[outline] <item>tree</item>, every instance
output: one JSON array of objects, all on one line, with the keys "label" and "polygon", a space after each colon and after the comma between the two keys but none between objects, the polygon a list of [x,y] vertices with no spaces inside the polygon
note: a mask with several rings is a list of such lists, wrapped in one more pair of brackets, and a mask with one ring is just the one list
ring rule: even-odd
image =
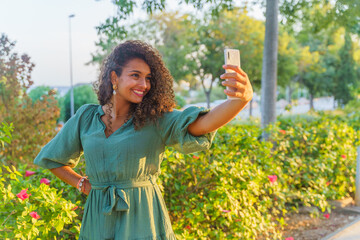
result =
[{"label": "tree", "polygon": [[[360,33],[359,19],[360,15],[360,3],[356,0],[339,0],[333,5],[327,0],[280,0],[280,6],[281,20],[292,32],[299,27],[293,27],[298,24],[300,19],[306,19],[308,15],[309,9],[316,7],[315,11],[327,10],[327,14],[318,16],[314,19],[315,31],[323,29],[327,27],[329,23],[334,23],[339,26],[344,26],[352,32]],[[262,126],[266,126],[269,123],[275,121],[275,102],[276,98],[275,94],[276,86],[276,63],[273,62],[277,55],[276,41],[272,38],[268,37],[265,44],[263,60],[262,83]],[[112,42],[114,35],[126,35],[126,31],[123,26],[119,27],[120,20],[126,19],[133,10],[137,3],[133,0],[127,0],[123,1],[117,1],[113,2],[118,6],[118,16],[107,19],[106,22],[98,27],[98,33],[101,37],[100,43],[105,46]],[[232,10],[234,7],[232,0],[216,1],[201,0],[197,1],[193,1],[187,0],[183,1],[179,0],[179,4],[185,3],[193,6],[198,9],[203,9],[208,5],[213,15],[217,15],[225,9]],[[266,0],[267,23],[267,35],[277,36],[277,13],[279,9],[277,0]],[[142,0],[142,8],[150,14],[156,11],[163,11],[165,8],[165,0]],[[264,0],[254,0],[255,4],[264,4]],[[327,6],[332,6],[331,8],[327,8]]]},{"label": "tree", "polygon": [[308,89],[310,97],[310,109],[314,109],[314,103],[313,105],[314,96],[319,93],[324,93],[328,87],[326,83],[326,79],[322,78],[321,75],[325,69],[320,61],[320,55],[318,51],[310,52],[310,47],[306,46],[301,49],[300,57],[298,62],[299,72],[297,76],[299,81]]},{"label": "tree", "polygon": [[[314,109],[313,100],[315,96],[326,94],[334,94],[337,76],[336,75],[339,68],[339,61],[338,52],[341,46],[338,39],[342,39],[344,35],[344,28],[348,23],[338,18],[342,10],[334,11],[339,7],[338,2],[333,3],[326,1],[294,1],[290,3],[288,2],[281,6],[281,10],[284,15],[287,15],[285,28],[297,29],[292,31],[296,38],[298,43],[302,48],[298,63],[299,69],[298,74],[293,78],[302,83],[307,88],[310,95],[310,109]],[[287,10],[283,11],[285,6]],[[338,21],[334,21],[334,19],[339,19]],[[295,17],[296,21],[292,17]]]},{"label": "tree", "polygon": [[[250,77],[250,80],[255,91],[259,91],[261,87],[261,72],[263,52],[263,45],[265,30],[264,22],[248,17],[246,8],[243,9],[235,8],[231,11],[226,11],[226,25],[218,26],[222,28],[223,37],[228,39],[227,44],[228,47],[239,49],[241,53],[241,66]],[[252,107],[253,99],[250,103],[249,115],[252,116]],[[224,18],[220,16],[220,20]]]},{"label": "tree", "polygon": [[208,108],[210,103],[210,98],[213,85],[224,71],[221,67],[224,61],[223,51],[225,47],[241,49],[241,61],[244,63],[245,69],[252,77],[252,81],[256,86],[260,87],[261,70],[262,46],[264,35],[263,33],[264,29],[263,22],[249,17],[245,9],[235,8],[231,11],[227,11],[219,12],[217,16],[213,16],[209,13],[202,18],[196,17],[190,14],[168,13],[164,12],[160,14],[152,16],[144,21],[140,21],[126,29],[128,33],[127,37],[130,38],[136,37],[144,40],[151,39],[155,43],[155,47],[160,51],[166,64],[169,68],[176,82],[184,80],[190,83],[190,88],[197,88],[198,84],[200,83],[207,98]]},{"label": "tree", "polygon": [[46,86],[38,86],[30,91],[28,95],[32,100],[34,102],[41,100],[43,100],[43,95],[48,95],[48,94],[50,90],[58,102],[60,97],[56,90],[51,88],[52,87]]},{"label": "tree", "polygon": [[[329,22],[325,22],[324,16],[326,15],[331,8],[331,5],[321,5],[317,3],[312,3],[312,9],[302,9],[301,12],[304,16],[304,19],[300,22],[301,28],[298,32],[294,33],[301,48],[298,63],[299,70],[297,76],[298,81],[306,87],[309,93],[310,101],[310,110],[314,109],[314,98],[316,95],[323,94],[327,91],[329,85],[327,84],[328,78],[324,78],[322,74],[326,71],[325,59],[329,56],[328,51],[328,47],[333,36],[334,27]],[[322,18],[322,22],[318,20]]]},{"label": "tree", "polygon": [[30,57],[24,54],[20,56],[14,50],[15,42],[11,42],[5,34],[2,34],[0,38],[0,122],[13,123],[14,129],[12,136],[13,140],[1,154],[0,159],[3,163],[16,165],[17,162],[31,161],[35,158],[41,147],[53,138],[55,134],[55,126],[56,120],[59,114],[59,110],[52,91],[49,91],[47,95],[43,95],[43,99],[33,104],[32,100],[25,92],[33,83],[31,79],[31,73],[35,65],[30,61]]},{"label": "tree", "polygon": [[[269,123],[275,121],[276,85],[276,75],[277,69],[276,61],[274,62],[277,58],[277,28],[278,24],[277,20],[278,4],[278,0],[268,0],[266,5],[267,9],[267,18],[271,18],[267,22],[266,38],[265,43],[263,66],[262,79],[262,125],[265,126]],[[102,36],[100,42],[99,46],[106,46],[113,41],[113,35],[112,30],[114,30],[114,26],[119,26],[118,24],[120,19],[126,19],[133,10],[136,2],[132,0],[125,1],[117,1],[113,2],[118,6],[118,18],[114,17],[107,19],[105,24],[98,27],[98,34]],[[191,1],[185,0],[184,2],[192,5],[198,9],[203,9],[206,4],[210,2],[210,7],[212,16],[217,16],[224,10],[231,10],[234,8],[232,0],[224,0],[219,3],[215,1]],[[163,11],[165,8],[165,0],[143,0],[142,3],[143,8],[150,14],[158,10]],[[123,27],[117,29],[116,33],[121,32],[126,32]],[[206,95],[211,89],[211,85],[208,91],[205,90]]]},{"label": "tree", "polygon": [[199,46],[197,46],[195,42],[199,35],[197,31],[197,27],[194,23],[194,17],[190,14],[185,14],[181,15],[177,12],[173,13],[161,12],[163,13],[150,16],[150,20],[154,20],[154,26],[159,30],[154,34],[152,38],[158,38],[155,45],[162,55],[165,63],[174,78],[174,81],[178,83],[182,80],[190,83],[190,88],[192,89],[197,87],[198,83],[192,74],[193,70],[198,67],[195,61],[189,61],[191,53],[195,52]]},{"label": "tree", "polygon": [[[98,104],[97,96],[93,90],[91,85],[82,85],[74,87],[74,107],[75,111],[83,105],[89,103]],[[66,122],[71,116],[70,111],[70,89],[61,100],[61,113],[60,118],[61,120]]]},{"label": "tree", "polygon": [[291,104],[291,97],[293,89],[294,82],[297,82],[295,77],[298,72],[298,67],[297,63],[299,55],[299,49],[300,47],[295,38],[291,35],[286,32],[282,26],[279,33],[278,52],[278,76],[277,81],[278,85],[282,87],[287,89],[289,104]]},{"label": "tree", "polygon": [[[240,8],[235,8],[231,11],[226,11],[219,12],[217,16],[211,16],[211,14],[204,14],[203,18],[196,17],[189,14],[181,15],[163,12],[164,13],[152,17],[156,22],[145,21],[152,26],[158,25],[161,30],[157,31],[155,37],[145,33],[145,36],[158,42],[157,48],[161,51],[165,61],[171,70],[175,78],[175,81],[197,79],[197,81],[191,81],[189,86],[193,86],[198,82],[200,82],[206,97],[209,106],[213,84],[218,80],[219,75],[223,73],[221,66],[224,60],[223,52],[224,48],[238,48],[241,52],[241,58],[242,66],[251,78],[252,83],[255,89],[260,89],[261,69],[261,64],[264,34],[264,26],[263,22],[252,18],[247,15],[246,9]],[[129,34],[134,33],[133,28]],[[173,15],[177,16],[175,19]]]},{"label": "tree", "polygon": [[[192,16],[185,14],[180,16],[178,12],[172,13],[168,13],[164,12],[161,14],[150,15],[147,19],[138,21],[134,24],[125,26],[121,26],[123,30],[126,34],[114,36],[115,35],[108,35],[107,32],[101,32],[99,43],[96,44],[98,47],[97,51],[92,55],[92,60],[88,63],[100,65],[103,60],[120,41],[128,39],[139,39],[150,43],[156,47],[161,54],[173,77],[175,82],[179,82],[181,80],[185,80],[191,84],[189,88],[193,88],[197,86],[196,81],[190,76],[191,70],[196,63],[190,63],[187,59],[187,55],[195,50],[192,34],[197,34],[195,28],[192,23]],[[108,39],[106,45],[104,39]],[[120,26],[114,26],[114,28],[118,28]],[[113,31],[120,31],[119,29]]]},{"label": "tree", "polygon": [[[276,92],[277,65],[278,43],[278,0],[266,0],[266,23],[265,32],[264,51],[262,73],[261,106],[261,125],[264,129],[269,123],[275,122],[276,118]],[[269,135],[264,134],[265,139],[267,139]]]},{"label": "tree", "polygon": [[[359,23],[360,15],[360,2],[357,0],[338,0],[334,1],[322,0],[281,0],[280,11],[282,18],[281,22],[286,26],[289,31],[295,31],[303,21],[310,19],[314,27],[314,31],[317,32],[323,29],[327,29],[331,25],[335,25],[336,28],[343,27],[348,31],[355,34],[360,34],[360,27]],[[295,24],[297,27],[293,28]]]},{"label": "tree", "polygon": [[[195,87],[200,82],[207,99],[208,108],[210,105],[210,96],[213,84],[223,71],[221,67],[223,63],[223,53],[224,41],[215,34],[217,26],[213,23],[217,20],[213,17],[204,19],[199,19],[189,14],[180,15],[177,13],[168,13],[164,12],[162,14],[151,16],[150,21],[143,21],[138,23],[129,30],[129,37],[141,35],[150,36],[150,39],[155,39],[155,46],[161,53],[165,62],[173,76],[175,81],[185,80],[191,83],[190,87]],[[209,79],[210,85],[206,86],[205,81]],[[140,29],[143,34],[138,34]],[[144,26],[139,26],[139,24],[144,24]]]},{"label": "tree", "polygon": [[314,98],[316,94],[319,94],[324,93],[327,87],[326,83],[322,77],[321,78],[321,73],[324,72],[324,67],[323,69],[319,61],[319,57],[316,51],[312,53],[309,54],[313,57],[314,62],[307,67],[308,71],[304,71],[301,79],[302,83],[306,86],[309,92],[310,98],[310,109],[314,110]]},{"label": "tree", "polygon": [[335,1],[319,0],[281,0],[280,11],[282,17],[281,21],[288,31],[294,33],[302,46],[310,45],[310,51],[315,54],[319,54],[319,60],[316,68],[316,72],[300,72],[295,79],[300,79],[310,92],[310,108],[313,109],[313,95],[328,92],[335,94],[336,78],[336,71],[339,67],[339,60],[337,54],[332,54],[328,48],[333,45],[332,40],[338,29],[345,28],[347,32],[360,35],[360,2],[357,0],[339,0]]},{"label": "tree", "polygon": [[340,59],[339,66],[335,80],[333,91],[334,97],[338,101],[339,105],[343,107],[346,104],[354,98],[351,94],[352,90],[355,88],[357,81],[356,77],[355,64],[353,57],[353,50],[352,43],[349,32],[346,32],[344,37],[345,41],[343,46],[339,52]]}]

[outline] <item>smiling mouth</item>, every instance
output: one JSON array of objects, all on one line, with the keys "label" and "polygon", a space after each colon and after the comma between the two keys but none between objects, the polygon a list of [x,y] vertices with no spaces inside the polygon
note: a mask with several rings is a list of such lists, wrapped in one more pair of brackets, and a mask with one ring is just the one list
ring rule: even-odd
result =
[{"label": "smiling mouth", "polygon": [[139,91],[133,90],[134,94],[140,97],[143,97],[144,96],[144,92],[143,91]]}]

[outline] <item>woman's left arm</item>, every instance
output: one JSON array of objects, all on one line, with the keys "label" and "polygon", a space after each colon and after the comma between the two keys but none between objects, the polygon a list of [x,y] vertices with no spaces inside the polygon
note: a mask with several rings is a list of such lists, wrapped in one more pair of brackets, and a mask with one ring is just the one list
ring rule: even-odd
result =
[{"label": "woman's left arm", "polygon": [[217,106],[206,114],[198,117],[193,123],[188,126],[188,131],[191,135],[196,136],[200,136],[205,134],[216,130],[231,121],[246,105],[253,97],[253,90],[250,82],[246,73],[242,69],[237,66],[233,65],[223,65],[223,69],[230,69],[236,71],[229,73],[225,73],[220,76],[220,79],[226,79],[222,83],[223,86],[231,87],[236,89],[235,91],[225,90],[224,91],[226,95],[239,98],[239,99],[232,100],[230,99],[223,103]]}]

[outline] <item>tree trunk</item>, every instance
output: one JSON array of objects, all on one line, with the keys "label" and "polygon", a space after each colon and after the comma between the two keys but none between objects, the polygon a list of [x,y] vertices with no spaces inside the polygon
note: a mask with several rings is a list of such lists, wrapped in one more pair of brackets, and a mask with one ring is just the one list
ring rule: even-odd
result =
[{"label": "tree trunk", "polygon": [[207,108],[210,108],[210,93],[212,92],[208,91],[205,91],[206,98],[207,102]]},{"label": "tree trunk", "polygon": [[310,97],[310,110],[314,110],[314,105],[313,101],[314,99],[314,95],[310,93],[309,95]]},{"label": "tree trunk", "polygon": [[[277,66],[278,44],[278,0],[266,0],[266,19],[265,38],[264,45],[263,64],[262,68],[261,91],[261,125],[264,129],[268,124],[276,121],[276,96],[277,74]],[[264,133],[263,136],[266,141],[268,136]]]},{"label": "tree trunk", "polygon": [[249,117],[252,117],[253,103],[253,98],[250,102],[249,111]]},{"label": "tree trunk", "polygon": [[212,84],[213,86],[214,79],[211,80],[210,86],[208,90],[206,88],[204,82],[204,77],[206,76],[202,76],[202,80],[201,82],[206,98],[207,104],[207,108],[210,108],[210,99],[211,101],[210,97],[212,89]]},{"label": "tree trunk", "polygon": [[286,96],[288,104],[292,105],[292,100],[291,98],[293,90],[291,86],[291,84],[289,84],[286,88],[286,95],[288,96]]}]

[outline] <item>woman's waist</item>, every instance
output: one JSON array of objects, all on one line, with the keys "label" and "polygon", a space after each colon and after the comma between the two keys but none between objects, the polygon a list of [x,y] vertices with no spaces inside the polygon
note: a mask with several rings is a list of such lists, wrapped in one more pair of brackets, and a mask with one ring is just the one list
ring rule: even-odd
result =
[{"label": "woman's waist", "polygon": [[97,182],[90,179],[91,187],[91,191],[97,191],[101,190],[104,194],[104,198],[102,211],[104,215],[111,215],[113,211],[128,211],[130,208],[130,199],[128,193],[125,189],[144,187],[152,186],[156,186],[156,178],[153,176],[149,176],[148,178],[142,179],[132,179],[117,181],[111,181],[107,182],[103,181]]},{"label": "woman's waist", "polygon": [[151,186],[155,185],[157,177],[153,176],[148,176],[150,177],[144,178],[138,179],[138,178],[109,181],[101,181],[91,180],[90,178],[90,182],[92,189],[97,190],[102,190],[110,186],[117,188],[123,189],[132,188],[144,187]]}]

